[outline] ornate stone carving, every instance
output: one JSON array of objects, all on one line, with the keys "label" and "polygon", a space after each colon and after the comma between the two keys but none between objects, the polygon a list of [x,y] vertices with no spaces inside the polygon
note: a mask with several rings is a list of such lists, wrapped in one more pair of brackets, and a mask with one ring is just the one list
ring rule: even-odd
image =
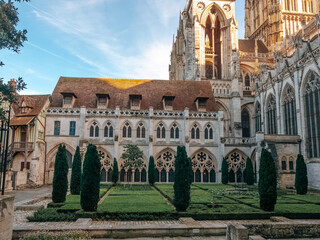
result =
[{"label": "ornate stone carving", "polygon": [[201,2],[200,1],[197,5],[198,9],[203,10],[205,9],[205,3]]},{"label": "ornate stone carving", "polygon": [[223,7],[223,9],[227,12],[231,11],[231,8],[230,4],[224,4]]}]

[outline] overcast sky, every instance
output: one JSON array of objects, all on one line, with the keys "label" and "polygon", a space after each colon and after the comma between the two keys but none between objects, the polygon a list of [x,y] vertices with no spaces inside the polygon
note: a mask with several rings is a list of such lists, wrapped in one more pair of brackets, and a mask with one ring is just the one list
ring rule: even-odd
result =
[{"label": "overcast sky", "polygon": [[[7,81],[11,78],[23,77],[29,88],[22,93],[27,94],[43,94],[52,92],[60,76],[81,77],[126,78],[159,79],[168,79],[168,68],[173,34],[175,34],[178,26],[179,11],[184,8],[186,0],[54,0],[31,0],[31,2],[16,4],[19,9],[19,15],[20,19],[19,28],[24,28],[28,30],[28,39],[19,55],[2,49],[0,58],[6,65],[0,69],[0,75]],[[244,31],[244,0],[236,0],[236,15],[239,26],[239,37],[243,39]]]}]

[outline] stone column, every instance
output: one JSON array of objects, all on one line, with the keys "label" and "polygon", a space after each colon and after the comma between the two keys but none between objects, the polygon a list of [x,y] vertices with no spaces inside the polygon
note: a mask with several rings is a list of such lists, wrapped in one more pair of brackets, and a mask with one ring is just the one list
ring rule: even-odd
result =
[{"label": "stone column", "polygon": [[184,113],[184,124],[183,129],[184,127],[183,136],[182,136],[185,140],[185,145],[187,153],[188,155],[189,153],[189,109],[187,108],[185,108]]}]

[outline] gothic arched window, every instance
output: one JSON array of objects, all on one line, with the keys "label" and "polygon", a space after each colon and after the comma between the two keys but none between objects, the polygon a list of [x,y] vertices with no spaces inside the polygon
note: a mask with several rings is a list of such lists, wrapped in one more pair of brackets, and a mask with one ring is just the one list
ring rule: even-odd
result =
[{"label": "gothic arched window", "polygon": [[268,127],[268,134],[277,134],[277,124],[276,107],[276,101],[274,95],[271,95],[267,103],[267,107],[266,112]]},{"label": "gothic arched window", "polygon": [[127,122],[126,122],[123,127],[122,134],[123,138],[131,138],[132,136],[132,129],[129,123]]},{"label": "gothic arched window", "polygon": [[165,127],[163,123],[160,123],[157,128],[157,138],[160,139],[165,139],[166,137],[165,131]]},{"label": "gothic arched window", "polygon": [[242,137],[248,137],[246,138],[250,137],[250,117],[249,113],[247,109],[244,109],[241,113],[242,132]]},{"label": "gothic arched window", "polygon": [[112,138],[113,136],[113,127],[111,123],[109,122],[108,122],[104,129],[104,137],[108,138]]},{"label": "gothic arched window", "polygon": [[246,74],[244,81],[246,87],[250,87],[250,78],[249,74]]},{"label": "gothic arched window", "polygon": [[304,94],[305,102],[305,119],[307,130],[307,140],[306,145],[308,148],[308,154],[310,158],[316,158],[320,156],[320,103],[319,105],[320,99],[320,76],[313,72],[309,74],[308,81],[306,85]]},{"label": "gothic arched window", "polygon": [[231,153],[230,153],[227,158],[228,167],[229,175],[229,182],[244,182],[245,180],[246,157],[247,158],[244,154],[240,153],[242,152],[235,151]]},{"label": "gothic arched window", "polygon": [[262,131],[261,115],[261,106],[259,102],[258,102],[255,109],[255,126],[256,132],[261,131]]},{"label": "gothic arched window", "polygon": [[146,130],[143,123],[139,123],[138,127],[137,128],[137,138],[145,138],[146,136]]},{"label": "gothic arched window", "polygon": [[208,140],[208,139],[212,140],[213,138],[213,130],[211,125],[209,124],[208,123],[205,129],[205,139]]},{"label": "gothic arched window", "polygon": [[197,124],[194,124],[191,130],[191,139],[200,139],[200,130]]},{"label": "gothic arched window", "polygon": [[179,128],[176,123],[174,123],[171,128],[170,131],[170,138],[173,139],[179,139]]},{"label": "gothic arched window", "polygon": [[297,121],[296,108],[296,104],[294,90],[290,85],[285,91],[283,99],[283,110],[284,114],[285,130],[285,134],[290,135],[297,135]]},{"label": "gothic arched window", "polygon": [[90,126],[90,137],[99,137],[99,127],[96,122],[92,122],[94,123]]},{"label": "gothic arched window", "polygon": [[194,182],[215,182],[215,171],[216,167],[215,165],[216,161],[212,155],[205,151],[200,151],[196,153],[191,157],[192,164],[192,168],[194,175]]}]

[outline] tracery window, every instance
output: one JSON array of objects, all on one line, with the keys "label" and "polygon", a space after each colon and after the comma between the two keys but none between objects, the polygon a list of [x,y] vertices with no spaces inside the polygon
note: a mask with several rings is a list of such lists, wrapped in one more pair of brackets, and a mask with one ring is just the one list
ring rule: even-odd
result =
[{"label": "tracery window", "polygon": [[246,74],[245,77],[244,81],[245,85],[245,87],[250,87],[250,78],[249,74]]},{"label": "tracery window", "polygon": [[246,159],[247,157],[240,152],[236,151],[230,153],[227,158],[228,167],[229,175],[229,182],[233,183],[234,182],[238,183],[239,182],[245,182],[245,177]]},{"label": "tracery window", "polygon": [[163,123],[160,123],[157,128],[157,138],[160,139],[164,139],[166,138],[165,127]]},{"label": "tracery window", "polygon": [[100,160],[101,166],[101,182],[111,182],[112,180],[112,174],[113,164],[111,156],[109,154],[102,150],[98,150],[98,155]]},{"label": "tracery window", "polygon": [[126,122],[123,127],[122,132],[123,139],[124,138],[131,138],[132,136],[132,129],[129,123],[127,122]]},{"label": "tracery window", "polygon": [[256,132],[261,131],[262,131],[261,113],[261,106],[259,102],[258,102],[255,109],[255,126]]},{"label": "tracery window", "polygon": [[250,117],[249,113],[247,109],[243,109],[243,111],[241,113],[242,132],[242,137],[244,137],[249,138],[250,136]]},{"label": "tracery window", "polygon": [[296,108],[296,104],[294,90],[290,85],[285,91],[283,99],[283,107],[285,126],[285,133],[288,135],[297,135],[297,121]]},{"label": "tracery window", "polygon": [[213,138],[213,129],[211,125],[212,124],[207,124],[205,130],[205,139],[208,140],[208,139],[212,140]]},{"label": "tracery window", "polygon": [[137,131],[137,138],[145,138],[146,136],[146,130],[143,123],[139,123],[139,124],[136,131]]},{"label": "tracery window", "polygon": [[179,128],[176,123],[174,123],[171,128],[170,131],[170,138],[173,139],[179,139]]},{"label": "tracery window", "polygon": [[214,159],[210,154],[205,151],[202,151],[195,153],[191,159],[192,163],[192,167],[194,175],[194,182],[216,182],[216,175],[215,168],[216,170]]},{"label": "tracery window", "polygon": [[271,95],[269,98],[267,105],[266,113],[268,126],[268,134],[277,134],[277,124],[276,107],[276,101],[274,95]]},{"label": "tracery window", "polygon": [[309,74],[308,81],[306,85],[304,94],[305,102],[305,119],[307,130],[307,140],[306,145],[308,149],[307,150],[309,158],[316,158],[320,156],[320,98],[320,77],[315,72],[311,72],[313,73]]},{"label": "tracery window", "polygon": [[200,139],[200,130],[198,125],[196,124],[194,124],[191,130],[191,139]]},{"label": "tracery window", "polygon": [[146,169],[146,163],[144,159],[142,159],[142,162],[141,166],[136,166],[138,165],[132,166],[128,166],[127,163],[128,160],[125,160],[121,159],[120,166],[121,171],[120,172],[120,182],[146,182],[146,178],[147,174]]},{"label": "tracery window", "polygon": [[113,127],[111,123],[112,122],[108,122],[104,129],[104,137],[108,138],[112,138],[113,136]]},{"label": "tracery window", "polygon": [[99,127],[97,123],[95,122],[94,121],[90,127],[90,137],[99,137]]},{"label": "tracery window", "polygon": [[156,159],[155,163],[156,171],[156,182],[174,182],[174,174],[175,166],[174,168],[175,153],[171,150],[170,149],[163,151]]}]

